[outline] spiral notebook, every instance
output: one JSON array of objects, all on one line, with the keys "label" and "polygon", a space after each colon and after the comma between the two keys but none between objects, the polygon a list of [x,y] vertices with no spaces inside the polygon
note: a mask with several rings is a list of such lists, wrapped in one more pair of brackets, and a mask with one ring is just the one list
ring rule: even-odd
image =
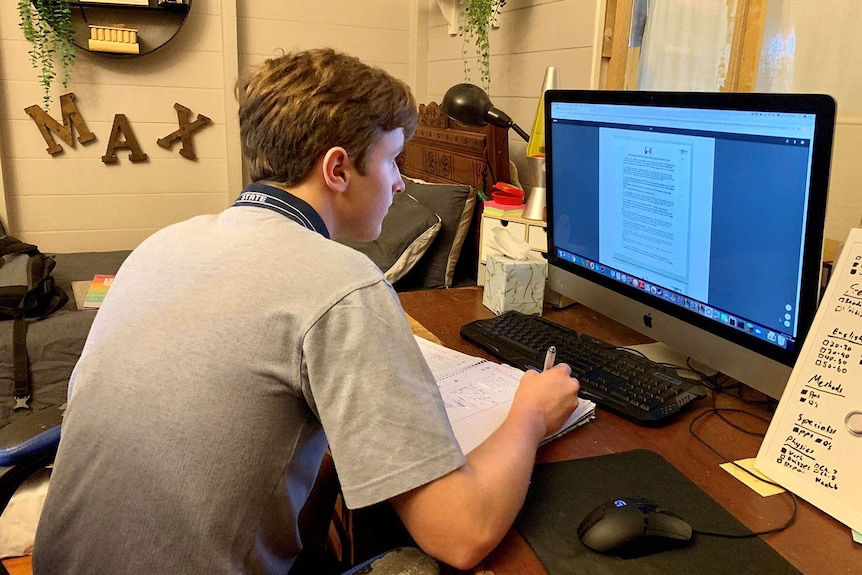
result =
[{"label": "spiral notebook", "polygon": [[[416,336],[420,348],[435,378],[456,437],[464,453],[468,453],[494,432],[505,419],[524,371],[516,368],[459,352]],[[581,398],[578,407],[559,430],[543,439],[543,444],[593,419],[595,415],[595,404],[591,401]]]}]

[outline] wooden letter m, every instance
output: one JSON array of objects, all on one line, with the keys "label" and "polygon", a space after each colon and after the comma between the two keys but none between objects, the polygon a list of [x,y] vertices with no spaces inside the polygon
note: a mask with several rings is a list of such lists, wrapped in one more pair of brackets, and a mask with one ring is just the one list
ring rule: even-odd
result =
[{"label": "wooden letter m", "polygon": [[95,135],[88,129],[76,106],[74,92],[60,96],[61,110],[63,123],[62,125],[53,118],[38,105],[29,106],[24,110],[35,122],[48,146],[47,151],[52,156],[64,150],[53,138],[51,132],[53,132],[59,136],[70,146],[74,147],[74,129],[78,131],[78,141],[83,144],[95,139]]}]

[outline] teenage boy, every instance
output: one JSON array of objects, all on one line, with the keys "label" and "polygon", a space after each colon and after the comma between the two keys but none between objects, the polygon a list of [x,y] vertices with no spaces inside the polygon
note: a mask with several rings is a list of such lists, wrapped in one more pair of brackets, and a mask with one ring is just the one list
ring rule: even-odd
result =
[{"label": "teenage boy", "polygon": [[525,498],[539,440],[559,427],[576,406],[578,386],[566,365],[524,375],[506,420],[488,440],[465,457],[454,438],[436,384],[414,340],[395,291],[369,259],[332,238],[375,239],[394,196],[404,188],[395,160],[416,128],[416,103],[404,83],[347,55],[322,48],[271,59],[238,86],[242,146],[253,183],[223,213],[196,217],[156,232],[127,257],[97,315],[70,384],[70,399],[55,469],[37,535],[34,560],[35,574],[287,573],[301,548],[296,522],[329,445],[348,507],[357,508],[389,500],[418,545],[430,556],[459,568],[473,567],[504,537]]}]

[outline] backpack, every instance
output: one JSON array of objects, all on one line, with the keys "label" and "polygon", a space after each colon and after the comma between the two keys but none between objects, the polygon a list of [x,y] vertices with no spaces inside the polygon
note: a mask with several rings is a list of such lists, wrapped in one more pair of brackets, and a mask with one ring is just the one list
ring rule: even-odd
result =
[{"label": "backpack", "polygon": [[26,345],[27,320],[31,318],[42,319],[63,307],[68,300],[68,296],[63,289],[56,285],[51,274],[56,264],[54,257],[41,253],[36,246],[22,242],[15,238],[4,234],[0,239],[0,320],[11,320],[15,322],[13,328],[13,343],[14,401],[13,410],[28,409],[32,393]]}]

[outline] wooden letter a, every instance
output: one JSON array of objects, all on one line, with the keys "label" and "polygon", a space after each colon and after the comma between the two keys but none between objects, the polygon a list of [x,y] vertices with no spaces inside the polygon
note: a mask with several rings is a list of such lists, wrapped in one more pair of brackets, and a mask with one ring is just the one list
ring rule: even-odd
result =
[{"label": "wooden letter a", "polygon": [[114,120],[106,152],[100,160],[105,164],[116,163],[118,159],[116,153],[116,149],[130,149],[129,160],[133,162],[140,162],[148,160],[147,154],[143,152],[124,114],[116,114]]},{"label": "wooden letter a", "polygon": [[48,146],[47,151],[52,156],[62,151],[62,147],[56,143],[51,134],[52,131],[59,136],[70,146],[74,147],[74,129],[78,130],[78,141],[83,144],[95,139],[95,135],[88,129],[75,104],[75,96],[72,92],[60,96],[61,109],[63,124],[61,125],[39,106],[35,105],[28,107],[24,110],[35,122]]}]

